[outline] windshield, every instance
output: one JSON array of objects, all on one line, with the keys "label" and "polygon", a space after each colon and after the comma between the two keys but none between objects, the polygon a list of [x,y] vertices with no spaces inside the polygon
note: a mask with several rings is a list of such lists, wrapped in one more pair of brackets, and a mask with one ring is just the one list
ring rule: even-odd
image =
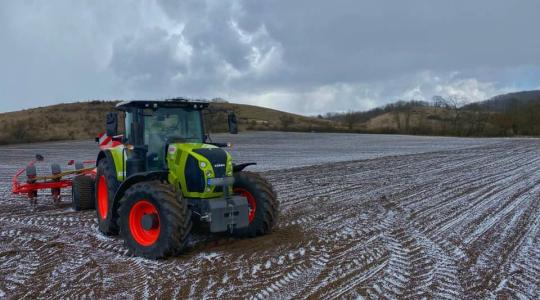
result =
[{"label": "windshield", "polygon": [[144,141],[148,146],[148,153],[150,160],[162,160],[165,152],[164,148],[167,141],[174,142],[203,143],[203,129],[200,111],[187,108],[160,108],[149,115],[144,116]]},{"label": "windshield", "polygon": [[199,143],[203,141],[203,131],[200,111],[183,108],[161,108],[153,112],[151,116],[145,116],[144,122],[145,124],[144,129],[145,143],[150,145],[153,137],[164,142],[171,138],[178,139],[182,139],[186,142],[195,142]]}]

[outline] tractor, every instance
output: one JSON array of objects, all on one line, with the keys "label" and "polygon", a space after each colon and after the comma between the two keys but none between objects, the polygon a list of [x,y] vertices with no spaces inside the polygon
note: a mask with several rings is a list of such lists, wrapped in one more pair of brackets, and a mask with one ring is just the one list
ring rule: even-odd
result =
[{"label": "tractor", "polygon": [[[97,168],[94,185],[91,190],[95,190],[95,205],[99,230],[106,235],[120,235],[125,245],[133,255],[154,259],[178,255],[186,249],[188,238],[194,224],[212,233],[224,233],[240,238],[261,236],[270,232],[277,221],[279,203],[272,185],[257,173],[243,170],[254,163],[234,164],[231,155],[223,149],[229,144],[213,143],[205,131],[203,111],[208,110],[210,102],[177,98],[160,101],[129,101],[119,103],[116,107],[124,116],[124,134],[118,135],[118,112],[107,113],[106,136],[108,144],[102,145],[96,161]],[[234,112],[227,112],[230,134],[238,134],[238,125]],[[79,185],[83,192],[90,190],[87,186]]]}]

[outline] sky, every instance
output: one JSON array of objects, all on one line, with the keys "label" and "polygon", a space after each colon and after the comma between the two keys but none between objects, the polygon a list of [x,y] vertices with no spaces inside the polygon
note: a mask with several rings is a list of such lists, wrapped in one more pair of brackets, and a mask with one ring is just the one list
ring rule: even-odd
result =
[{"label": "sky", "polygon": [[422,0],[395,1],[385,0],[306,0],[284,1],[226,0],[70,1],[5,0],[0,2],[0,113],[58,103],[102,99],[160,99],[180,96],[201,99],[223,98],[233,102],[259,105],[306,115],[353,110],[365,110],[399,100],[429,100],[435,95],[460,97],[469,102],[484,100],[495,95],[514,91],[540,89],[540,44],[538,18],[540,1],[536,0],[456,0],[452,1]]}]

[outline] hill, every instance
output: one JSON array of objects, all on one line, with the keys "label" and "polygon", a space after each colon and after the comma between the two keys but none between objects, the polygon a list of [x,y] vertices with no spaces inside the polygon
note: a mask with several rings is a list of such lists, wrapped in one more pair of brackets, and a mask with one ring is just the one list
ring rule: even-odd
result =
[{"label": "hill", "polygon": [[[214,100],[211,106],[217,111],[206,113],[206,129],[211,132],[223,132],[227,130],[227,114],[224,110],[232,110],[236,112],[241,130],[257,130],[335,132],[381,133],[462,136],[513,136],[517,135],[540,136],[540,91],[525,91],[500,95],[487,100],[462,106],[454,99],[437,98],[435,102],[415,101],[400,101],[366,111],[328,114],[324,117],[307,117],[267,108],[250,105],[228,103],[221,100]],[[113,111],[117,102],[105,101],[91,101],[56,105],[0,114],[0,144],[35,142],[76,139],[91,139],[104,130],[106,112]]]},{"label": "hill", "polygon": [[518,106],[523,106],[540,102],[540,90],[534,90],[532,91],[525,91],[500,95],[499,95],[487,100],[469,105],[466,107],[477,106],[490,111],[501,112],[508,111]]},{"label": "hill", "polygon": [[521,92],[500,95],[484,101],[465,105],[461,105],[459,99],[436,97],[434,102],[414,101],[400,101],[367,111],[361,112],[351,112],[339,114],[331,114],[326,117],[332,120],[344,124],[349,130],[358,132],[436,135],[469,136],[512,136],[519,135],[540,136],[540,91],[525,91]]},{"label": "hill", "polygon": [[518,108],[536,104],[540,103],[540,90],[534,90],[530,91],[526,91],[511,93],[504,94],[493,97],[484,101],[474,103],[464,106],[465,109],[480,109],[493,112],[507,113]]},{"label": "hill", "polygon": [[[59,140],[91,139],[104,130],[106,112],[114,111],[114,106],[119,102],[109,101],[92,101],[84,102],[61,104],[7,113],[0,113],[0,144],[39,142]],[[241,130],[275,130],[298,131],[328,131],[336,126],[334,121],[302,116],[272,109],[250,105],[226,103],[220,101],[211,103],[211,107],[218,109],[234,110],[237,116]],[[206,113],[206,127],[211,132],[222,132],[227,130],[227,114],[223,112]]]}]

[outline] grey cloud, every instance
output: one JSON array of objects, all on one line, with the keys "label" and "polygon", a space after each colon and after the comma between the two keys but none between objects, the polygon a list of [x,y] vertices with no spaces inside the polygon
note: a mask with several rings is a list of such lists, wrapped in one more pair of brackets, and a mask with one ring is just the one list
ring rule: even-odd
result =
[{"label": "grey cloud", "polygon": [[132,88],[141,84],[152,89],[162,88],[166,87],[171,78],[179,74],[185,73],[187,67],[186,62],[178,61],[174,59],[176,49],[181,37],[177,35],[173,35],[169,36],[168,32],[160,28],[152,28],[142,33],[140,36],[129,36],[121,38],[113,43],[113,53],[110,66],[118,75],[129,82]]},{"label": "grey cloud", "polygon": [[[303,113],[369,108],[395,100],[412,97],[429,99],[434,93],[453,93],[467,95],[470,100],[480,100],[500,92],[540,87],[540,39],[536,38],[536,15],[540,7],[540,1],[530,0],[509,2],[501,0],[459,1],[434,1],[422,0],[400,1],[272,1],[235,0],[231,1],[190,0],[186,1],[163,0],[142,2],[118,1],[111,3],[58,1],[41,5],[35,2],[1,2],[0,7],[0,38],[4,46],[0,48],[0,91],[1,111],[60,101],[97,98],[155,98],[182,95],[197,97],[219,97]],[[14,99],[22,101],[18,103],[7,102]]]},{"label": "grey cloud", "polygon": [[503,1],[400,1],[391,3],[378,1],[333,1],[312,5],[313,1],[295,1],[266,6],[263,10],[253,6],[247,15],[266,24],[272,36],[286,45],[285,60],[296,67],[307,82],[349,81],[382,79],[418,70],[431,70],[450,71],[488,66],[493,67],[507,67],[526,64],[540,64],[540,56],[536,53],[540,47],[540,40],[534,38],[534,21],[537,10],[540,6],[539,2],[529,1],[516,3]]}]

